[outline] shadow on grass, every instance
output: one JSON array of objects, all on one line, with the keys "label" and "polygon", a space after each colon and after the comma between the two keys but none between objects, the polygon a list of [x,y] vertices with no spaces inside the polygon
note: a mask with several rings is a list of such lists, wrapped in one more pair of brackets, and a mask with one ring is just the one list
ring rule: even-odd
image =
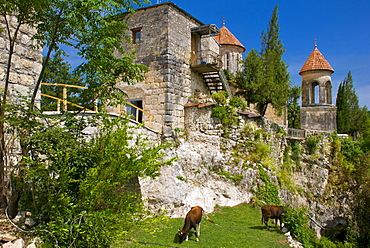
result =
[{"label": "shadow on grass", "polygon": [[267,231],[266,226],[253,226],[251,227],[247,227],[250,229],[259,230],[263,230],[269,232],[275,232],[279,234],[283,233],[282,232],[280,228],[278,227],[270,227],[270,230],[268,230]]},{"label": "shadow on grass", "polygon": [[[186,242],[184,241],[185,242],[180,242],[180,237],[178,233],[177,232],[174,236],[173,242],[177,244],[180,244]],[[189,231],[188,236],[189,241],[196,241],[194,240],[196,239],[192,240],[193,236],[195,237],[195,236],[194,232]]]}]

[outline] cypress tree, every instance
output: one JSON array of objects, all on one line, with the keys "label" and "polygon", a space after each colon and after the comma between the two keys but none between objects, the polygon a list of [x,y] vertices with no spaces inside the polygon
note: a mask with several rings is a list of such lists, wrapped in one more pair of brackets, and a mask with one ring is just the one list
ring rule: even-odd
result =
[{"label": "cypress tree", "polygon": [[343,133],[351,135],[355,140],[359,134],[366,129],[367,121],[368,118],[367,113],[367,107],[360,108],[359,104],[359,100],[354,88],[353,78],[351,72],[349,71],[345,79],[341,82],[339,86],[336,100],[337,110],[337,127],[338,133]]},{"label": "cypress tree", "polygon": [[262,40],[261,45],[262,47],[259,55],[253,48],[243,62],[244,70],[240,73],[236,79],[237,87],[244,90],[242,94],[249,102],[249,103],[256,103],[260,113],[264,117],[269,103],[273,105],[277,114],[281,114],[284,109],[286,108],[291,85],[290,84],[290,76],[287,70],[288,67],[282,59],[285,49],[279,36],[279,32],[280,28],[278,22],[278,5],[276,5],[268,26],[266,32],[262,32],[261,37]]}]

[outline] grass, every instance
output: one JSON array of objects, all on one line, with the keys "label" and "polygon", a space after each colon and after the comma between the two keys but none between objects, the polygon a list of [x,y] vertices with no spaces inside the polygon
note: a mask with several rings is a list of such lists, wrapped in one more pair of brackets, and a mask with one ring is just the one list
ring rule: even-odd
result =
[{"label": "grass", "polygon": [[193,247],[202,248],[236,248],[240,247],[257,248],[279,248],[288,247],[285,236],[281,232],[279,227],[275,228],[271,221],[269,225],[271,228],[269,232],[261,222],[261,215],[260,208],[245,204],[241,204],[235,207],[221,207],[216,209],[213,213],[208,215],[216,224],[210,222],[203,216],[201,223],[199,242],[195,242],[195,236],[192,229],[189,234],[189,241],[181,243],[178,242],[177,230],[182,228],[184,222],[184,218],[177,218],[171,219],[167,222],[158,224],[146,232],[142,230],[137,230],[133,231],[130,239],[135,241],[127,241],[122,247],[136,248],[153,247],[174,247],[189,248]]}]

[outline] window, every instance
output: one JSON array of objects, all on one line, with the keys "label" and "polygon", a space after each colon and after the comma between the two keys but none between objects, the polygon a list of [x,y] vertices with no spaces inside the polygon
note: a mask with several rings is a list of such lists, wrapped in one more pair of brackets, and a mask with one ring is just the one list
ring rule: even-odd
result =
[{"label": "window", "polygon": [[142,34],[141,32],[142,28],[141,27],[139,28],[132,29],[132,39],[134,44],[142,42]]},{"label": "window", "polygon": [[228,52],[226,55],[226,66],[229,71],[230,69],[230,55]]},{"label": "window", "polygon": [[[128,105],[126,108],[127,112],[127,114],[132,115],[131,119],[132,119],[140,123],[142,123],[142,111],[140,110],[138,110],[138,108],[142,109],[143,106],[142,101],[141,99],[135,99],[131,100],[128,100],[126,101],[130,103],[135,106]],[[137,108],[133,107],[136,106]]]},{"label": "window", "polygon": [[312,91],[311,104],[315,104],[319,103],[320,96],[318,95],[320,94],[319,89],[319,83],[317,82],[313,82],[311,86],[312,87],[311,90]]}]

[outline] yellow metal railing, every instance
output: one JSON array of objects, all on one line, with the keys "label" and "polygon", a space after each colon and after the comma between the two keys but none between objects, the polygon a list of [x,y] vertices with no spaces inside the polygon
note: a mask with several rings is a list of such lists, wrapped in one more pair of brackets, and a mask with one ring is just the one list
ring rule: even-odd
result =
[{"label": "yellow metal railing", "polygon": [[[149,128],[151,128],[152,124],[152,120],[154,116],[155,115],[153,115],[146,111],[140,108],[129,102],[125,101],[126,104],[131,106],[135,108],[136,110],[135,117],[135,121],[139,122],[139,113],[140,111],[148,115],[149,117]],[[121,111],[120,106],[120,104],[117,108],[118,113],[122,112]]]},{"label": "yellow metal railing", "polygon": [[[98,111],[97,104],[97,100],[95,100],[94,105],[94,110],[91,110],[77,104],[67,101],[67,87],[71,87],[84,89],[88,89],[88,87],[82,86],[64,84],[52,83],[42,83],[42,85],[46,85],[61,86],[63,87],[62,96],[62,98],[60,98],[45,94],[41,93],[41,97],[42,96],[54,99],[58,101],[57,106],[57,112],[60,112],[60,104],[62,101],[63,105],[63,111],[68,111],[68,109],[67,105],[69,104],[76,107],[87,110],[88,111]],[[143,113],[147,114],[149,117],[149,128],[151,128],[152,124],[152,120],[154,116],[148,112],[126,101],[125,102],[125,103],[135,108],[136,110],[135,121],[139,122],[139,114],[140,110]],[[117,108],[118,108],[118,113],[122,112],[121,111],[120,108],[120,104]]]}]

